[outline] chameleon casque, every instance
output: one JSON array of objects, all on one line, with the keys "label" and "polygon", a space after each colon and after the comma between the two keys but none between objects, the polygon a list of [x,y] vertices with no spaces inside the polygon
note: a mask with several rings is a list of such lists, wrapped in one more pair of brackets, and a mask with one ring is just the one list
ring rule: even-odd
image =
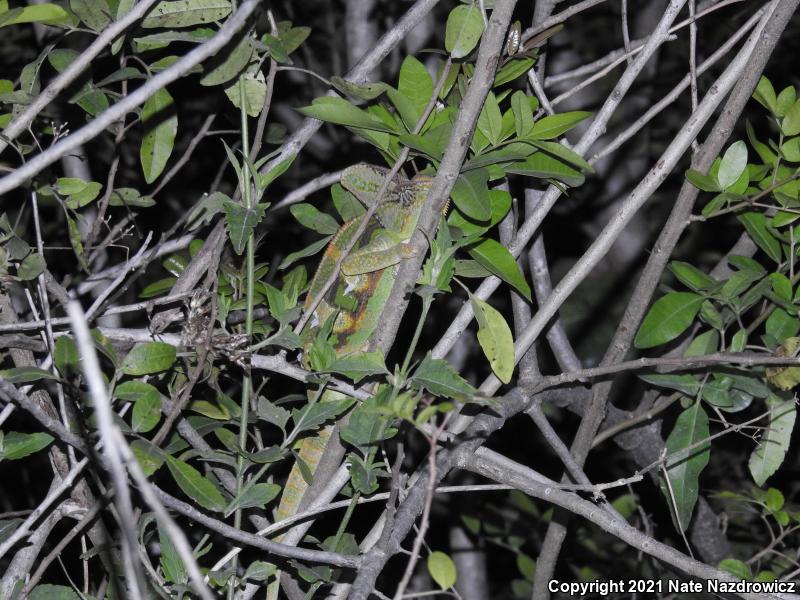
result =
[{"label": "chameleon casque", "polygon": [[[417,226],[419,216],[431,186],[432,177],[419,175],[410,180],[398,175],[390,182],[381,201],[377,195],[390,170],[362,163],[346,168],[341,177],[341,184],[368,208],[380,202],[365,232],[344,261],[336,282],[325,294],[301,333],[304,343],[304,364],[309,367],[309,350],[321,328],[333,319],[330,338],[336,357],[345,357],[365,352],[376,329],[395,280],[398,263],[414,254],[409,242]],[[330,277],[343,251],[350,243],[362,220],[361,215],[344,223],[334,236],[324,252],[306,297],[304,311],[308,310]],[[296,463],[289,476],[276,515],[278,521],[290,516],[303,509],[310,499],[303,499],[308,487]],[[322,458],[334,427],[330,425],[300,443],[299,455],[313,473]],[[327,389],[318,400],[322,402],[342,399],[342,395]]]}]

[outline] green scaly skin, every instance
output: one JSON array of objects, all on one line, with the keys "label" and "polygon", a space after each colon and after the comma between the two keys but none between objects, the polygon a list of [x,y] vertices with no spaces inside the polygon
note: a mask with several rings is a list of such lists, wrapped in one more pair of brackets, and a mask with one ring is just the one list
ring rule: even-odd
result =
[{"label": "green scaly skin", "polygon": [[[377,327],[391,291],[400,261],[414,254],[409,242],[415,230],[432,181],[430,177],[418,176],[410,181],[398,176],[391,181],[374,216],[360,240],[343,262],[337,281],[318,304],[301,335],[305,341],[306,355],[320,328],[335,314],[331,336],[337,358],[366,352],[372,335]],[[356,217],[343,225],[329,243],[313,278],[305,301],[304,312],[308,310],[332,274],[337,262],[359,228],[361,217]],[[369,209],[374,204],[387,173],[387,169],[362,163],[348,168],[342,173],[341,184]],[[308,487],[296,463],[286,483],[276,515],[277,522],[293,515],[303,506],[303,499]],[[322,458],[334,427],[330,424],[313,436],[303,439],[299,445],[299,455],[313,473]],[[337,392],[325,391],[319,401],[323,402],[342,398]]]}]

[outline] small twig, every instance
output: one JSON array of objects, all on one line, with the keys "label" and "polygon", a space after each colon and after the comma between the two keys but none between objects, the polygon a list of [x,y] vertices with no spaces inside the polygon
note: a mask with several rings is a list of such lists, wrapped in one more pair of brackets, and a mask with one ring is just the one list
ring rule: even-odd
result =
[{"label": "small twig", "polygon": [[[0,195],[7,193],[32,178],[48,166],[100,134],[124,115],[135,109],[158,91],[182,76],[193,67],[216,53],[228,43],[260,4],[259,0],[243,0],[237,11],[230,16],[214,37],[193,49],[171,66],[157,74],[130,94],[103,112],[84,126],[17,168],[10,174],[0,179]],[[45,105],[51,101],[42,93],[39,97]],[[150,4],[154,0],[148,0],[137,5],[141,7]],[[78,64],[80,60],[76,60],[73,65]],[[0,148],[4,147],[0,140]]]},{"label": "small twig", "polygon": [[81,364],[92,398],[103,447],[103,453],[115,487],[117,510],[124,540],[123,548],[124,566],[130,590],[134,597],[138,597],[146,587],[144,578],[135,559],[138,545],[137,527],[133,515],[133,507],[123,461],[114,437],[117,430],[109,397],[102,376],[99,363],[83,310],[77,301],[71,301],[66,308],[71,321],[76,343],[81,357]]},{"label": "small twig", "polygon": [[794,357],[784,357],[761,354],[729,353],[715,353],[706,355],[683,357],[642,358],[599,367],[594,367],[557,375],[543,377],[536,385],[536,391],[563,384],[570,383],[584,379],[590,379],[618,373],[637,370],[658,368],[663,372],[679,370],[691,370],[713,365],[722,365],[727,364],[745,366],[795,366],[800,365],[800,358]]},{"label": "small twig", "polygon": [[302,201],[310,195],[339,181],[343,170],[333,172],[321,175],[311,180],[305,184],[295,189],[278,202],[271,207],[270,211],[277,211]]},{"label": "small twig", "polygon": [[190,159],[196,148],[199,144],[209,133],[209,131],[217,115],[212,114],[207,116],[199,130],[190,141],[186,149],[180,158],[175,163],[166,174],[161,177],[157,186],[149,195],[155,197],[167,184],[183,167]]},{"label": "small twig", "polygon": [[26,109],[15,118],[4,128],[0,137],[0,152],[21,133],[28,128],[38,114],[51,103],[60,92],[67,87],[85,70],[107,45],[113,41],[123,32],[147,13],[158,0],[141,0],[119,20],[109,24],[88,47],[77,55],[75,60],[50,83],[43,91],[39,93]]},{"label": "small twig", "polygon": [[621,0],[621,22],[623,42],[624,47],[629,65],[631,61],[631,43],[628,22],[628,7],[627,0]]}]

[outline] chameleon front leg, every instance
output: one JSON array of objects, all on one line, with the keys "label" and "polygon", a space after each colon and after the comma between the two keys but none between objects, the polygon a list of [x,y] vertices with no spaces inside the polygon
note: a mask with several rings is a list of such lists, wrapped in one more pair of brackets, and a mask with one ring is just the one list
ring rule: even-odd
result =
[{"label": "chameleon front leg", "polygon": [[353,276],[372,272],[389,268],[397,264],[402,260],[417,255],[417,250],[406,240],[400,239],[387,230],[377,234],[373,240],[361,248],[351,252],[343,262],[341,269],[343,274],[347,276]]}]

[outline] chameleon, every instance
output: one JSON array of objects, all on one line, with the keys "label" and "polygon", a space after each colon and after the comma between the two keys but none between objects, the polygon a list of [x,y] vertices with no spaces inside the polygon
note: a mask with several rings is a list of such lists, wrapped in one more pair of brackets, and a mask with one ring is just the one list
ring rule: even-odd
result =
[{"label": "chameleon", "polygon": [[[301,334],[304,344],[304,366],[309,367],[309,351],[321,328],[327,324],[331,331],[330,338],[335,355],[339,358],[366,352],[372,335],[378,326],[401,260],[415,255],[410,243],[432,182],[431,176],[418,175],[410,180],[398,174],[389,184],[365,232],[342,263],[336,282],[317,305]],[[344,223],[329,242],[310,284],[304,306],[304,313],[308,311],[330,277],[344,249],[349,246],[361,223],[362,215]],[[344,170],[340,181],[342,186],[351,193],[368,209],[378,201],[377,194],[390,170],[361,162]],[[276,513],[277,522],[297,513],[308,500],[303,500],[308,487],[296,462],[289,476]],[[329,442],[334,426],[328,425],[313,436],[303,439],[298,452],[301,459],[314,473]],[[343,398],[336,392],[326,389],[319,400],[324,402]]]}]

